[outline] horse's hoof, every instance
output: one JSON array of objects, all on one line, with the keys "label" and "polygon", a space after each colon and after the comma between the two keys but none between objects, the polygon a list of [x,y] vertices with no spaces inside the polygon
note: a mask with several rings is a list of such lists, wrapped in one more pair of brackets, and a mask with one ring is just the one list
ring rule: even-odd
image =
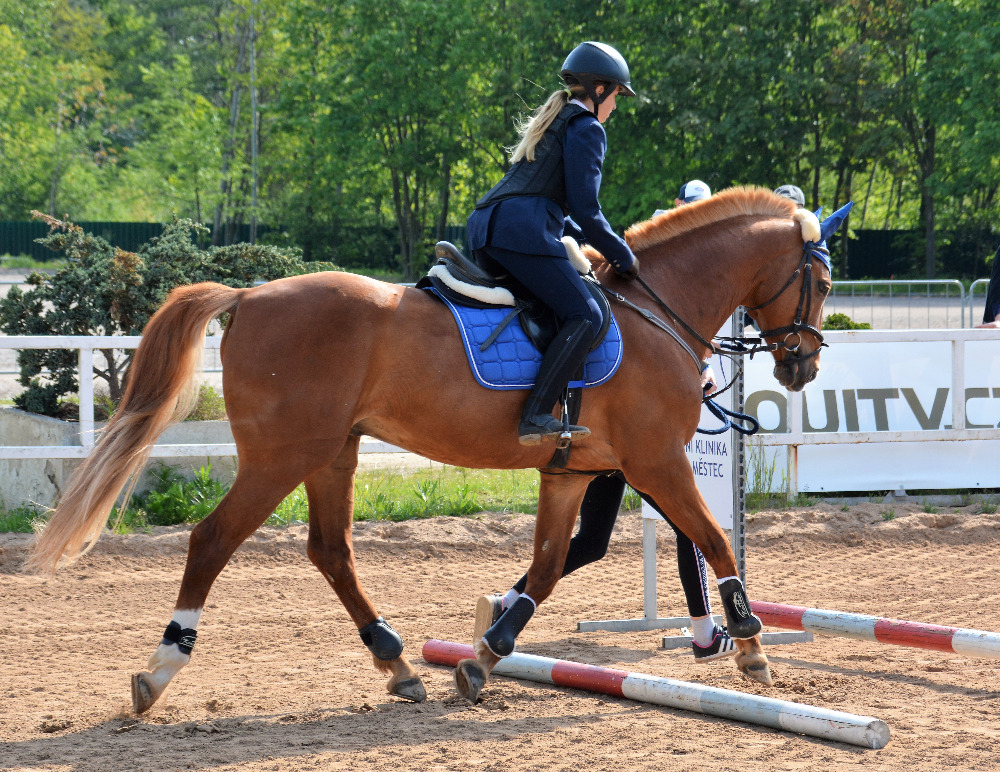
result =
[{"label": "horse's hoof", "polygon": [[737,654],[736,663],[740,671],[746,675],[750,679],[768,686],[773,686],[773,680],[769,668],[768,660],[760,655],[742,655]]},{"label": "horse's hoof", "polygon": [[131,682],[131,693],[133,709],[136,714],[141,714],[149,710],[159,697],[159,694],[155,694],[147,678],[149,673],[143,672],[132,675]]},{"label": "horse's hoof", "polygon": [[476,659],[464,659],[459,662],[455,670],[455,678],[456,686],[460,694],[472,704],[478,702],[480,693],[486,682],[487,675]]},{"label": "horse's hoof", "polygon": [[410,677],[399,682],[392,686],[391,691],[394,695],[413,702],[422,702],[426,699],[427,695],[424,685],[419,677]]}]

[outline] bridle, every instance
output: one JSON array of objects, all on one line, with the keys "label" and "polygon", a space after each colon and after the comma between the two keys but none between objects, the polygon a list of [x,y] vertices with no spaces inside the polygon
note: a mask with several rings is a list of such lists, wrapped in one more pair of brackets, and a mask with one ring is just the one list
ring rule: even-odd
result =
[{"label": "bridle", "polygon": [[[673,321],[713,355],[748,356],[752,359],[755,354],[762,352],[771,352],[783,349],[798,360],[805,360],[818,354],[821,348],[827,346],[819,329],[803,321],[811,312],[812,270],[812,259],[818,259],[829,267],[829,251],[824,245],[806,241],[799,265],[780,290],[765,303],[744,309],[748,312],[760,310],[775,302],[802,274],[802,282],[799,301],[794,320],[791,324],[761,332],[759,336],[745,336],[733,337],[715,336],[713,341],[707,340],[672,310],[639,275],[635,280],[651,298]],[[676,330],[647,309],[638,306],[618,293],[599,283],[602,290],[610,297],[637,312],[653,324],[672,336],[694,360],[700,371],[704,363]],[[820,344],[815,350],[803,356],[799,355],[803,330],[816,337]],[[785,337],[780,341],[769,343],[766,338],[785,333]],[[791,345],[789,341],[794,336],[795,344]]]},{"label": "bridle", "polygon": [[[803,254],[798,267],[779,291],[767,301],[759,305],[745,308],[748,313],[762,309],[774,302],[792,285],[798,276],[802,274],[802,282],[799,300],[794,320],[791,324],[760,332],[759,337],[753,338],[716,338],[721,341],[734,344],[732,348],[726,349],[730,353],[747,353],[751,356],[762,351],[788,350],[789,355],[800,361],[804,361],[818,354],[822,348],[827,346],[819,329],[803,321],[803,317],[808,317],[811,310],[812,272],[812,259],[818,259],[829,267],[829,250],[823,245],[807,242],[803,249]],[[811,352],[803,356],[798,353],[801,345],[803,331],[810,333],[817,339],[820,345]],[[782,334],[786,335],[782,340],[774,343],[767,343],[766,338]],[[794,346],[789,342],[794,336],[795,341]],[[752,346],[745,346],[749,341]]]}]

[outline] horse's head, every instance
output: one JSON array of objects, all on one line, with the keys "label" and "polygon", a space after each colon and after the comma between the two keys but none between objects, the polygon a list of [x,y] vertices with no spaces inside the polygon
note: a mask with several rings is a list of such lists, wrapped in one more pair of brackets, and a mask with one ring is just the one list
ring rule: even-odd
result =
[{"label": "horse's head", "polygon": [[758,288],[759,295],[766,299],[746,309],[761,331],[761,336],[771,345],[775,361],[774,376],[783,387],[797,392],[818,376],[820,350],[824,345],[821,331],[824,301],[832,287],[832,274],[826,240],[835,233],[851,208],[850,202],[821,223],[812,213],[802,209],[797,210],[794,215],[800,226],[803,242],[797,268],[789,275],[774,274]]},{"label": "horse's head", "polygon": [[[787,389],[800,390],[817,376],[819,352],[824,343],[821,330],[824,300],[832,287],[831,267],[825,241],[836,232],[850,208],[850,203],[821,224],[816,215],[763,188],[749,186],[726,189],[711,198],[661,213],[628,229],[624,236],[643,264],[640,279],[646,278],[645,291],[659,301],[662,309],[709,351],[713,347],[706,340],[740,304],[745,307],[760,329],[776,361],[774,376]],[[654,286],[669,294],[670,308],[652,292]],[[764,344],[747,350],[764,350]]]}]

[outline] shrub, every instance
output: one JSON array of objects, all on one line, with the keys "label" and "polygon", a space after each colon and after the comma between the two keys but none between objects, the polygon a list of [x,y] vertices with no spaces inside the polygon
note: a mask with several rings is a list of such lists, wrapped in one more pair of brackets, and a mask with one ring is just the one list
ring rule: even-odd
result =
[{"label": "shrub", "polygon": [[132,508],[143,511],[148,525],[175,525],[183,523],[196,523],[208,516],[226,494],[229,487],[211,477],[211,465],[199,468],[189,482],[173,469],[164,465],[158,465],[149,473],[157,479],[154,488],[145,494],[136,497]]},{"label": "shrub", "polygon": [[225,420],[227,416],[223,396],[216,391],[213,387],[207,384],[201,384],[196,405],[192,412],[185,420],[190,421],[208,421]]},{"label": "shrub", "polygon": [[[165,226],[163,232],[132,253],[114,247],[102,238],[84,232],[79,226],[37,213],[33,214],[50,225],[50,234],[39,242],[66,257],[66,262],[52,277],[35,271],[26,278],[27,292],[14,286],[0,302],[0,330],[10,335],[138,335],[174,287],[211,280],[235,287],[249,287],[256,283],[315,270],[302,261],[297,250],[264,245],[239,244],[203,250],[196,245],[195,236],[208,230],[189,220],[177,220]],[[19,351],[20,383],[27,388],[14,400],[22,409],[47,415],[58,415],[60,398],[77,391],[77,351],[54,349]],[[117,406],[123,394],[131,352],[103,350],[95,362],[94,376],[104,381],[110,400]],[[39,377],[45,370],[48,374],[45,382]]]},{"label": "shrub", "polygon": [[834,313],[827,316],[823,323],[823,330],[871,330],[871,324],[862,322],[855,322],[847,315],[843,313]]}]

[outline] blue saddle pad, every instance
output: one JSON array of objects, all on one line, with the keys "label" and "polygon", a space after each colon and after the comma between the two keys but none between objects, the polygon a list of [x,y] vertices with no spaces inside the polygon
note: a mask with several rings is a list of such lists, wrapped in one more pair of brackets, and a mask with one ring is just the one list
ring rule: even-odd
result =
[{"label": "blue saddle pad", "polygon": [[[482,309],[456,305],[432,288],[428,288],[449,307],[457,323],[472,371],[477,381],[484,387],[499,390],[530,389],[534,383],[542,360],[542,355],[523,331],[519,318],[509,323],[484,352],[481,347],[512,309],[491,308]],[[607,334],[597,348],[589,354],[585,364],[583,381],[572,381],[570,387],[593,387],[608,381],[618,369],[622,358],[622,338],[615,319],[612,314]]]}]

